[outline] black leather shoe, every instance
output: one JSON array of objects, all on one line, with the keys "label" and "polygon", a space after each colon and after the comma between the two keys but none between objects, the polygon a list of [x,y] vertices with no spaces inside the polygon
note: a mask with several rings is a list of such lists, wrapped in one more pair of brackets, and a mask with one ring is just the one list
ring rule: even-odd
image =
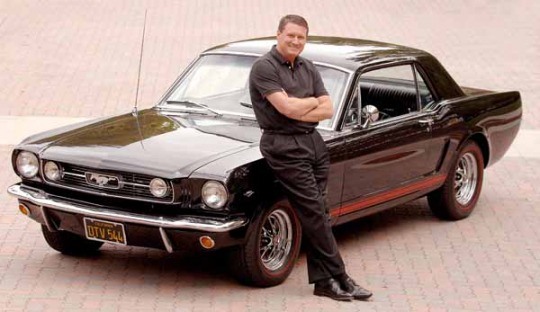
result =
[{"label": "black leather shoe", "polygon": [[368,290],[361,287],[351,278],[346,274],[342,274],[344,275],[337,276],[336,278],[339,282],[340,285],[343,290],[349,293],[357,300],[363,300],[367,299],[372,296],[372,293]]},{"label": "black leather shoe", "polygon": [[353,301],[353,296],[349,293],[343,290],[340,286],[339,282],[333,278],[329,278],[315,283],[314,295],[319,296],[325,296],[335,300],[342,301]]}]

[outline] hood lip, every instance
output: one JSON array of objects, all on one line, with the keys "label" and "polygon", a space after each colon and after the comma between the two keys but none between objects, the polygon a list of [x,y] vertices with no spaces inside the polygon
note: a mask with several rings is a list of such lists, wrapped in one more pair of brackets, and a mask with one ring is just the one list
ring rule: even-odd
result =
[{"label": "hood lip", "polygon": [[[240,153],[242,152],[259,146],[259,142],[247,144],[244,145],[235,149],[230,150],[222,152],[218,154],[214,155],[216,157],[209,157],[208,161],[201,162],[198,166],[189,169],[190,173],[185,176],[179,176],[175,178],[192,178],[200,169],[205,167],[213,163]],[[224,182],[228,176],[216,173],[215,177],[221,177]],[[178,173],[182,170],[175,170],[174,173]],[[188,166],[182,168],[190,167]]]},{"label": "hood lip", "polygon": [[[84,162],[76,162],[67,160],[60,157],[44,157],[45,151],[39,155],[40,167],[42,167],[44,161],[54,161],[60,163],[70,164],[86,168],[97,171],[113,171],[138,174],[162,178],[170,180],[189,178],[200,178],[193,175],[197,175],[199,170],[213,163],[246,151],[258,147],[259,143],[246,144],[233,149],[217,153],[195,161],[184,166],[179,166],[169,170],[161,170],[158,172],[154,169],[148,169],[138,166],[132,165],[130,166],[127,162],[122,164],[118,163],[113,163],[105,164],[101,162],[96,167]],[[227,175],[224,175],[219,172],[215,172],[212,176],[216,179],[224,181],[226,180]],[[18,150],[28,150],[24,148]]]}]

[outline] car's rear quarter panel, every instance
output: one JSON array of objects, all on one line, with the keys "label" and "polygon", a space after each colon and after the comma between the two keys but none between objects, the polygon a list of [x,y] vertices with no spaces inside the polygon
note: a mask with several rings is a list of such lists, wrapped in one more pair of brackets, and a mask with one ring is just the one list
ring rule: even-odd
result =
[{"label": "car's rear quarter panel", "polygon": [[[515,138],[519,130],[522,112],[521,101],[519,92],[513,91],[511,92],[480,92],[443,102],[437,107],[438,115],[433,134],[435,141],[444,142],[439,146],[445,146],[444,155],[445,160],[440,164],[452,164],[448,161],[467,140],[475,140],[483,150],[486,166],[491,165],[502,158]],[[443,166],[442,170],[448,169]]]}]

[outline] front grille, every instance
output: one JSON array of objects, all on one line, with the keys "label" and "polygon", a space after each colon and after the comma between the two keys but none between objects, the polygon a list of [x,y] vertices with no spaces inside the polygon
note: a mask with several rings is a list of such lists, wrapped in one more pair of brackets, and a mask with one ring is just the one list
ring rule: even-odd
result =
[{"label": "front grille", "polygon": [[[52,181],[44,177],[47,182],[53,184],[89,193],[117,197],[142,200],[154,202],[169,203],[173,201],[174,195],[172,184],[168,181],[170,189],[169,193],[165,197],[161,198],[156,197],[150,192],[149,185],[151,180],[155,177],[132,173],[107,170],[100,170],[64,163],[57,163],[62,167],[63,173],[62,178],[58,181]],[[116,182],[109,185],[105,182],[103,186],[88,183],[86,175],[91,173],[96,174],[105,175],[112,178]]]}]

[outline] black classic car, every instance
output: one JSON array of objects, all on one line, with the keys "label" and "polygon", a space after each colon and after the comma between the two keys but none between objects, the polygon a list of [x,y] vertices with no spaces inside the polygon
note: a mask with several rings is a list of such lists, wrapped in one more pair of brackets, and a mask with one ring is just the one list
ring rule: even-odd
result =
[{"label": "black classic car", "polygon": [[[268,37],[225,44],[205,51],[184,71],[155,107],[109,118],[90,121],[33,135],[16,146],[12,155],[13,168],[23,181],[9,187],[8,192],[18,198],[20,211],[40,224],[46,241],[52,248],[66,254],[82,254],[98,250],[103,243],[158,248],[168,251],[225,249],[230,257],[231,269],[242,282],[258,286],[276,285],[287,278],[299,253],[302,230],[297,218],[259,151],[260,130],[254,116],[248,90],[248,78],[251,66],[257,57],[269,51],[276,39]],[[497,92],[460,87],[433,56],[421,50],[386,43],[334,37],[311,37],[302,55],[314,62],[334,103],[334,118],[320,123],[318,129],[328,146],[331,156],[327,202],[332,223],[336,225],[426,196],[433,213],[442,219],[457,220],[467,217],[473,210],[481,192],[484,169],[502,158],[518,132],[522,113],[520,94],[516,92]]]}]

